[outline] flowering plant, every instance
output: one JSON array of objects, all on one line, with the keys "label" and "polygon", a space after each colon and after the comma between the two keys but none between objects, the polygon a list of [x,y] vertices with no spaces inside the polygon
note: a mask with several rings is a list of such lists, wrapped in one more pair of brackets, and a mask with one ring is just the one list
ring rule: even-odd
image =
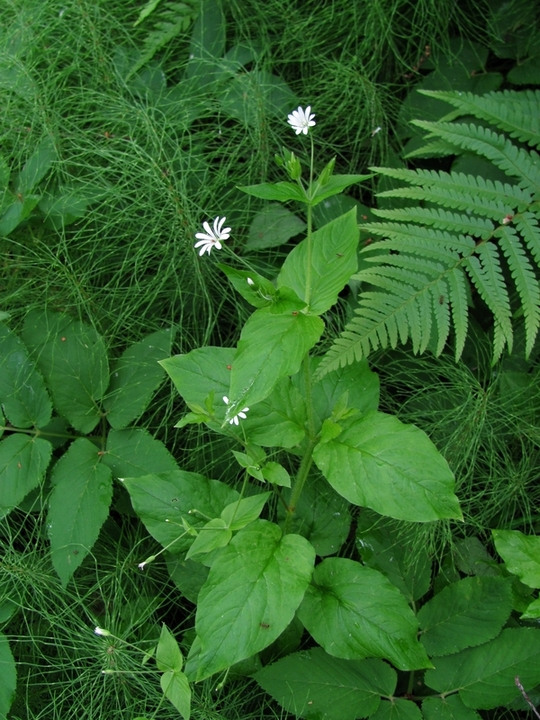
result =
[{"label": "flowering plant", "polygon": [[[418,622],[404,594],[380,571],[353,558],[335,556],[348,538],[358,506],[373,514],[415,522],[461,517],[452,472],[424,432],[378,410],[378,379],[365,360],[324,374],[316,373],[321,359],[317,346],[325,330],[324,317],[356,271],[359,234],[355,209],[313,230],[312,209],[319,203],[370,176],[335,174],[332,159],[315,178],[314,145],[311,134],[309,180],[303,181],[300,160],[290,151],[277,158],[289,180],[242,187],[243,192],[264,200],[299,203],[305,207],[307,236],[291,250],[275,279],[262,276],[241,257],[238,263],[220,265],[234,287],[255,309],[242,329],[237,347],[203,347],[161,362],[190,410],[176,427],[199,422],[228,439],[238,468],[228,483],[181,470],[125,480],[134,508],[156,540],[201,580],[195,590],[186,582],[186,594],[197,603],[195,635],[184,670],[189,680],[201,680],[255,655],[271,645],[277,654],[285,632],[298,645],[304,628],[321,647],[330,672],[335,670],[332,659],[385,658],[404,671],[431,667],[425,648],[418,640]],[[217,218],[196,235],[201,256],[228,238],[232,228],[223,228],[225,218]],[[309,106],[289,114],[289,123],[298,136],[316,125]],[[181,573],[174,578],[182,586]]]}]

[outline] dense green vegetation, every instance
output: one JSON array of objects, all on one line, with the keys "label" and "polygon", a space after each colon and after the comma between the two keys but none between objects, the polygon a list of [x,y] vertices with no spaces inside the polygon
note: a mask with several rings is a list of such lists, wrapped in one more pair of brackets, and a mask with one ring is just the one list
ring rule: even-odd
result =
[{"label": "dense green vegetation", "polygon": [[[188,718],[238,720],[259,718],[461,720],[534,717],[540,701],[539,378],[540,148],[540,17],[534,3],[455,0],[298,2],[246,0],[63,0],[2,0],[0,18],[0,720]],[[279,601],[241,599],[226,585],[234,551],[242,571],[247,541],[277,548],[279,573],[258,576],[271,587],[290,582]],[[192,247],[203,222],[222,216],[233,229],[219,249],[201,255]],[[223,638],[215,592],[224,594],[224,612],[240,613],[237,631],[253,621],[257,639]],[[286,118],[296,108],[311,105],[317,125],[296,136]],[[385,447],[369,493],[357,477],[365,457],[377,454],[379,440]],[[373,628],[349,647],[346,635],[364,621]],[[348,433],[359,465],[348,465],[341,433]],[[294,573],[286,577],[283,546],[295,557]],[[338,610],[317,611],[331,597],[340,597]],[[263,351],[270,333],[279,338],[279,350]],[[171,522],[171,492],[183,507]],[[250,556],[254,571],[271,559]]]}]

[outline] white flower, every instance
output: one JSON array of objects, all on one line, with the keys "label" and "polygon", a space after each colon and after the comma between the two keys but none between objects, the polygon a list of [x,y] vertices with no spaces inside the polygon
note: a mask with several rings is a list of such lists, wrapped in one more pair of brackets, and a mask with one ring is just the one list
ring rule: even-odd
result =
[{"label": "white flower", "polygon": [[103,636],[110,636],[111,634],[108,630],[100,628],[101,627],[95,627],[94,632],[96,635]]},{"label": "white flower", "polygon": [[194,236],[200,241],[195,244],[195,248],[201,247],[199,254],[201,256],[206,252],[210,253],[214,246],[219,251],[222,247],[221,240],[227,240],[231,231],[231,228],[222,228],[226,220],[226,217],[220,218],[218,215],[214,220],[212,229],[206,220],[203,224],[203,229],[207,232],[203,233],[198,233]]},{"label": "white flower", "polygon": [[317,123],[312,119],[316,116],[311,113],[311,106],[308,106],[305,111],[300,105],[297,110],[288,115],[288,123],[290,124],[297,134],[303,133],[307,135],[310,127],[314,126]]},{"label": "white flower", "polygon": [[247,284],[250,286],[254,286],[255,284],[253,280],[249,277],[247,277]]},{"label": "white flower", "polygon": [[[239,424],[239,418],[244,419],[247,417],[245,413],[249,411],[249,407],[245,407],[235,416],[228,422],[231,424],[235,423],[234,424],[238,426]],[[224,396],[223,395],[223,400],[226,404],[230,403],[228,397]]]}]

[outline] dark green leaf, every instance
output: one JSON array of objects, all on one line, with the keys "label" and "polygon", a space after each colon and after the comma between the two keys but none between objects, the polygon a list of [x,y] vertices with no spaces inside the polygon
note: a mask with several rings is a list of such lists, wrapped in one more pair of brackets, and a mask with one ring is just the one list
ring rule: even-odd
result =
[{"label": "dark green leaf", "polygon": [[315,556],[313,549],[304,538],[293,534],[284,536],[276,525],[264,520],[258,520],[239,532],[213,563],[208,579],[200,592],[196,620],[196,630],[200,643],[200,654],[198,660],[197,679],[203,679],[248,657],[268,646],[282,633],[291,621],[310,580]]},{"label": "dark green leaf", "polygon": [[17,428],[43,427],[51,420],[52,406],[43,379],[28,356],[26,349],[20,339],[5,326],[0,325],[0,402],[8,419]]},{"label": "dark green leaf", "polygon": [[324,185],[320,185],[316,181],[315,185],[315,189],[311,203],[314,207],[324,200],[334,195],[337,195],[343,192],[349,186],[360,183],[371,178],[373,174],[369,174],[365,175],[333,175]]},{"label": "dark green leaf", "polygon": [[235,532],[245,527],[256,520],[260,515],[268,499],[271,495],[270,491],[258,494],[240,499],[227,506],[221,513],[221,517],[225,522],[227,527]]},{"label": "dark green leaf", "polygon": [[4,634],[0,634],[0,719],[5,720],[14,699],[17,681],[16,668],[15,662],[7,639]]},{"label": "dark green leaf", "polygon": [[302,220],[285,208],[278,204],[270,204],[264,208],[261,212],[256,215],[250,227],[248,238],[246,245],[246,250],[259,250],[278,246],[285,243],[290,239],[301,233],[306,229],[306,225]]},{"label": "dark green leaf", "polygon": [[422,714],[415,703],[405,699],[397,698],[393,698],[389,701],[382,699],[377,712],[371,716],[371,720],[422,720]]},{"label": "dark green leaf", "polygon": [[283,378],[274,387],[270,395],[251,409],[242,425],[248,439],[252,442],[265,446],[277,446],[288,448],[295,446],[301,442],[305,434],[306,412],[304,398],[288,378]]},{"label": "dark green leaf", "polygon": [[512,610],[511,582],[508,578],[496,577],[470,577],[447,586],[424,605],[418,613],[418,619],[422,630],[421,641],[429,655],[436,656],[452,654],[469,647],[477,646],[490,640],[498,634],[507,620]]},{"label": "dark green leaf", "polygon": [[172,580],[184,596],[191,602],[196,604],[198,595],[208,576],[209,569],[200,563],[190,560],[183,559],[182,556],[167,554],[166,560],[168,570]]},{"label": "dark green leaf", "polygon": [[26,195],[21,200],[17,199],[7,207],[4,213],[0,219],[0,235],[8,235],[21,223],[29,217],[32,211],[40,200],[40,196],[36,195]]},{"label": "dark green leaf", "polygon": [[112,470],[114,477],[139,477],[150,473],[157,474],[173,472],[177,469],[177,463],[162,442],[151,436],[149,432],[141,428],[122,430],[110,430],[107,440],[106,452],[103,456],[103,462]]},{"label": "dark green leaf", "polygon": [[455,694],[444,698],[438,697],[427,697],[422,704],[422,712],[425,720],[481,720],[480,716],[473,710],[464,705],[459,695]]},{"label": "dark green leaf", "polygon": [[515,683],[515,677],[518,675],[525,691],[529,691],[540,682],[540,631],[532,628],[504,629],[501,634],[493,640],[481,646],[467,649],[457,654],[437,659],[436,669],[427,671],[425,678],[426,685],[444,694],[457,690],[466,707],[477,709],[489,709],[509,703],[521,694]]},{"label": "dark green leaf", "polygon": [[135,420],[143,413],[151,399],[153,393],[160,385],[164,377],[164,370],[158,363],[170,354],[173,335],[172,328],[155,332],[126,349],[118,361],[113,365],[111,373],[111,381],[103,403],[107,413],[107,419],[114,429],[122,429]]},{"label": "dark green leaf", "polygon": [[[339,293],[357,269],[357,249],[359,234],[355,208],[346,214],[327,224],[312,234],[311,241],[311,250],[307,238],[297,245],[287,256],[277,280],[278,287],[285,286],[292,288],[300,298],[308,302],[310,312],[317,315],[322,314],[335,304]],[[308,276],[308,257],[311,251],[311,272]],[[310,288],[306,286],[310,281]]]},{"label": "dark green leaf", "polygon": [[49,170],[57,156],[56,150],[53,142],[49,137],[45,137],[40,143],[33,154],[26,162],[17,180],[17,192],[25,195],[31,192],[35,187],[43,178]]},{"label": "dark green leaf", "polygon": [[208,517],[218,517],[223,509],[239,497],[237,491],[218,481],[208,479],[202,475],[177,470],[159,475],[154,474],[135,478],[125,478],[123,481],[130,495],[133,507],[151,535],[164,546],[172,545],[168,549],[172,552],[177,553],[188,549],[194,538],[185,531],[184,522],[195,528],[199,529],[203,527]]},{"label": "dark green leaf", "polygon": [[424,432],[412,425],[404,425],[395,417],[376,412],[368,412],[361,416],[342,421],[343,431],[336,439],[316,446],[313,455],[316,464],[335,490],[353,504],[369,507],[384,515],[410,521],[426,521],[448,518],[462,519],[457,497],[453,494],[454,478],[446,462]]},{"label": "dark green leaf", "polygon": [[394,585],[380,573],[357,562],[342,558],[327,558],[316,567],[312,580],[298,614],[300,619],[313,637],[329,654],[346,659],[359,659],[371,656],[388,659],[400,669],[407,670],[431,667],[430,662],[423,648],[416,638],[418,623],[405,598]]},{"label": "dark green leaf", "polygon": [[42,480],[50,460],[52,451],[52,444],[43,439],[32,437],[21,434],[12,434],[0,441],[0,518],[4,516],[21,503],[28,493],[39,485]]},{"label": "dark green leaf", "polygon": [[79,438],[72,443],[68,450],[55,465],[52,476],[52,480],[54,487],[51,495],[48,516],[48,532],[51,545],[53,566],[58,574],[64,587],[91,549],[97,539],[101,527],[108,516],[112,493],[111,470],[102,463],[97,447],[85,438]]},{"label": "dark green leaf", "polygon": [[315,648],[309,651],[290,655],[267,667],[255,674],[255,681],[290,713],[308,720],[354,720],[372,715],[380,704],[380,695],[392,695],[395,689],[397,677],[395,671],[382,661],[374,659],[364,660],[343,660],[330,656],[320,648]]}]

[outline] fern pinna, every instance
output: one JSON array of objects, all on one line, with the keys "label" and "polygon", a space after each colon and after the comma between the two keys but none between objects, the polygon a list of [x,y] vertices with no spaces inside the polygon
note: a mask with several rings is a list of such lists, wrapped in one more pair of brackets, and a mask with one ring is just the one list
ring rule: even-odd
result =
[{"label": "fern pinna", "polygon": [[[374,350],[411,341],[414,353],[423,352],[429,345],[437,355],[441,353],[453,327],[456,360],[461,356],[467,334],[470,285],[474,287],[493,315],[493,359],[498,360],[505,347],[512,351],[514,321],[523,317],[527,356],[533,347],[540,324],[540,294],[538,280],[540,261],[540,155],[528,146],[540,147],[540,91],[517,92],[508,90],[479,96],[462,92],[421,92],[454,105],[456,109],[439,122],[414,121],[415,125],[427,131],[425,146],[410,155],[457,155],[466,152],[488,160],[508,176],[508,182],[495,181],[458,172],[445,172],[422,169],[370,168],[405,184],[401,187],[379,193],[379,197],[396,197],[413,201],[410,207],[372,211],[384,221],[360,225],[361,229],[381,239],[364,247],[364,268],[353,277],[361,282],[363,288],[355,315],[321,361],[318,375],[360,359]],[[464,115],[477,117],[479,121],[456,122],[456,118]]]}]

